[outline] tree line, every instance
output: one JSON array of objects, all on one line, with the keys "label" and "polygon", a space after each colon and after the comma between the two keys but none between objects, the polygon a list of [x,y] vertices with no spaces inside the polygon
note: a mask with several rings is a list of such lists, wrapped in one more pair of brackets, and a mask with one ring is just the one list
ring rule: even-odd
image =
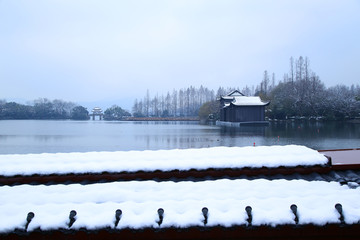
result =
[{"label": "tree line", "polygon": [[[4,100],[0,100],[0,120],[11,119],[45,119],[62,120],[66,119],[79,120],[89,120],[89,111],[84,107],[74,103],[56,99],[52,101],[46,98],[39,98],[26,105],[13,102],[8,102]],[[117,105],[113,105],[112,107],[106,109],[103,115],[105,120],[122,120],[127,117],[131,117],[131,114]]]},{"label": "tree line", "polygon": [[[217,97],[225,95],[234,89],[230,87],[225,88],[220,86],[216,92],[215,91],[201,85],[199,88],[192,86],[178,90],[174,90],[163,95],[156,94],[156,95],[151,97],[148,89],[146,93],[146,96],[141,99],[136,99],[132,108],[133,117],[197,117],[201,106],[206,103],[216,101]],[[245,93],[249,95],[255,91],[253,86],[251,90],[247,85],[241,90]]]},{"label": "tree line", "polygon": [[197,116],[200,106],[206,102],[215,100],[215,96],[214,91],[202,86],[198,88],[192,86],[178,90],[173,90],[172,93],[168,92],[164,95],[160,95],[156,94],[155,96],[151,97],[150,96],[149,90],[147,90],[146,96],[141,100],[136,99],[132,109],[133,115],[135,117],[182,117]]},{"label": "tree line", "polygon": [[269,100],[270,104],[265,115],[271,119],[305,118],[309,119],[314,118],[319,118],[331,120],[342,120],[360,117],[360,86],[356,85],[346,86],[341,84],[327,88],[316,73],[311,70],[309,59],[301,56],[297,59],[290,58],[289,68],[289,72],[284,74],[282,80],[275,84],[273,76],[271,83],[268,72],[264,71],[263,79],[256,89],[256,95],[258,95],[264,100]]},{"label": "tree line", "polygon": [[4,100],[0,100],[0,119],[59,119],[57,120],[64,119],[84,120],[89,119],[89,113],[85,107],[76,104],[72,102],[68,102],[61,100],[56,99],[52,101],[46,98],[40,98],[35,100],[30,104],[26,105],[13,102],[8,102]]},{"label": "tree line", "polygon": [[307,118],[305,119],[318,118],[333,120],[341,120],[351,118],[360,117],[360,89],[359,85],[346,86],[342,84],[327,88],[316,73],[310,67],[310,60],[301,56],[297,59],[290,57],[289,72],[284,74],[282,80],[277,80],[274,73],[270,74],[267,70],[264,71],[262,81],[256,87],[252,86],[246,86],[241,89],[238,87],[219,87],[216,92],[203,86],[196,88],[192,86],[178,90],[174,90],[164,95],[156,95],[151,98],[148,90],[146,96],[140,100],[136,99],[132,109],[133,117],[180,117],[199,116],[201,119],[210,116],[216,120],[219,115],[219,105],[216,99],[219,97],[227,94],[234,90],[238,90],[247,96],[259,96],[264,101],[270,101],[270,105],[266,108],[266,116],[271,119]]},{"label": "tree line", "polygon": [[[241,89],[232,87],[220,87],[215,91],[203,86],[197,88],[192,86],[173,91],[162,95],[157,94],[151,97],[148,89],[144,98],[135,100],[132,110],[132,114],[118,106],[114,105],[104,111],[104,120],[123,120],[130,116],[137,117],[151,117],[164,118],[193,117],[208,118],[208,116],[216,120],[219,115],[220,107],[216,99],[234,90],[238,90],[247,96],[260,96],[263,101],[271,101],[266,110],[266,116],[270,119],[309,118],[318,118],[334,120],[339,120],[360,117],[360,89],[359,85],[346,86],[342,84],[327,88],[316,73],[310,67],[310,60],[301,56],[297,59],[290,57],[289,71],[283,75],[283,80],[277,81],[274,73],[269,74],[267,70],[263,72],[263,78],[258,86],[246,86]],[[0,119],[64,119],[85,120],[89,119],[89,113],[86,108],[77,104],[56,99],[52,101],[46,98],[40,98],[27,105],[0,100]]]},{"label": "tree line", "polygon": [[117,105],[113,105],[112,107],[108,108],[104,111],[104,120],[123,120],[127,118],[127,117],[131,117],[131,113],[123,109]]}]

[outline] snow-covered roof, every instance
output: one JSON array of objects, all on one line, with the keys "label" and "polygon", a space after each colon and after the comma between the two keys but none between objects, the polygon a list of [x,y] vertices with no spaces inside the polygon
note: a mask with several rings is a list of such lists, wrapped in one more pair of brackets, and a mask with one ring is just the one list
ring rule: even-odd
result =
[{"label": "snow-covered roof", "polygon": [[222,99],[227,100],[234,100],[234,97],[239,96],[246,96],[240,92],[241,91],[235,90],[231,92],[226,95],[222,96],[220,96],[220,98],[218,100]]},{"label": "snow-covered roof", "polygon": [[268,104],[268,102],[265,102],[261,101],[260,97],[256,96],[239,96],[235,97],[233,102],[230,103],[236,106],[264,106]]},{"label": "snow-covered roof", "polygon": [[221,99],[230,100],[234,100],[234,97],[232,96],[221,96]]},{"label": "snow-covered roof", "polygon": [[0,175],[7,176],[41,174],[58,174],[81,173],[122,172],[151,171],[161,170],[162,171],[198,169],[199,170],[211,168],[258,168],[265,167],[274,168],[282,166],[287,167],[319,165],[326,164],[328,160],[325,156],[311,149],[304,146],[292,145],[286,146],[270,146],[248,147],[218,147],[194,149],[181,149],[150,151],[129,151],[107,152],[67,153],[18,154],[0,155]]},{"label": "snow-covered roof", "polygon": [[81,228],[94,229],[109,227],[115,228],[115,211],[119,208],[122,212],[121,218],[116,228],[131,228],[138,229],[148,227],[159,228],[157,210],[162,207],[164,211],[163,221],[160,227],[178,227],[203,226],[202,207],[208,208],[208,219],[207,226],[228,226],[247,224],[246,206],[252,206],[252,225],[264,225],[295,224],[294,215],[289,207],[293,204],[297,204],[299,219],[299,224],[309,224],[324,225],[328,223],[340,223],[339,215],[334,206],[338,203],[342,204],[345,222],[349,224],[357,223],[360,219],[360,189],[351,189],[346,185],[342,186],[336,182],[293,180],[266,180],[262,179],[250,180],[243,179],[233,180],[222,179],[218,180],[194,182],[189,181],[177,182],[136,181],[126,182],[102,183],[86,185],[75,184],[67,185],[54,185],[50,186],[38,185],[2,186],[0,192],[0,232],[7,232],[23,228],[26,224],[26,216],[30,211],[34,213],[34,217],[28,226],[28,232],[38,228],[45,230],[68,228],[70,210],[77,211],[76,220],[70,229],[77,229]]},{"label": "snow-covered roof", "polygon": [[102,112],[102,109],[99,107],[94,107],[92,110],[92,112],[97,113]]},{"label": "snow-covered roof", "polygon": [[244,94],[237,90],[235,90],[227,94],[227,96],[246,96]]},{"label": "snow-covered roof", "polygon": [[226,100],[223,107],[227,107],[231,105],[231,104],[237,106],[265,106],[269,104],[269,102],[263,102],[260,98],[259,96],[246,96],[244,95],[240,92],[236,90],[224,96],[221,96],[220,99]]}]

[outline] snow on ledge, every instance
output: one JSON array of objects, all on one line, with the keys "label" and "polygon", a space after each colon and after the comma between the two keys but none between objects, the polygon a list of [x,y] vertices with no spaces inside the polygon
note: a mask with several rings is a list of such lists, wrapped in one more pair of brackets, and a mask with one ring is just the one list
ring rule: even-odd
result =
[{"label": "snow on ledge", "polygon": [[322,165],[326,164],[328,161],[326,157],[316,151],[304,146],[292,145],[286,146],[269,146],[247,147],[218,147],[194,149],[181,149],[148,151],[129,151],[107,152],[65,153],[20,154],[0,155],[0,175],[5,176],[43,174],[95,173],[108,172],[126,172],[149,171],[157,171],[188,170],[192,169],[201,170],[212,168],[218,169],[227,168],[257,168],[266,167],[270,168]]},{"label": "snow on ledge", "polygon": [[[235,180],[222,179],[221,180],[193,182],[189,181],[177,182],[134,181],[126,182],[101,183],[85,185],[78,184],[62,185],[32,185],[6,186],[0,187],[0,232],[9,232],[15,229],[24,229],[26,224],[26,216],[30,211],[36,214],[28,226],[28,232],[36,229],[47,230],[63,228],[67,230],[69,221],[69,214],[71,210],[77,211],[76,220],[70,229],[96,229],[110,227],[115,229],[115,211],[120,208],[123,214],[116,229],[130,228],[139,229],[149,227],[157,228],[170,227],[185,228],[191,226],[203,226],[204,217],[201,210],[204,206],[209,209],[207,226],[221,226],[246,225],[248,217],[245,210],[246,206],[252,206],[252,226],[271,225],[295,224],[294,215],[289,207],[293,204],[298,206],[299,224],[307,224],[324,225],[328,223],[340,223],[339,215],[334,206],[338,203],[342,204],[344,217],[347,224],[357,223],[360,219],[360,191],[335,182],[295,180],[266,180],[262,179],[252,180],[241,179]],[[159,208],[165,209],[163,222],[160,227],[157,222],[159,218],[157,212]]]}]

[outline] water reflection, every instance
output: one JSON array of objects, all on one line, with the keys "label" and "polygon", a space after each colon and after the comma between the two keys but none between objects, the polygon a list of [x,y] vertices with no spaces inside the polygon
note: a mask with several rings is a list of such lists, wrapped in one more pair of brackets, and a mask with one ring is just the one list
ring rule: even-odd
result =
[{"label": "water reflection", "polygon": [[360,136],[360,130],[357,124],[348,123],[340,122],[284,122],[282,123],[272,123],[271,126],[267,129],[266,134],[268,136],[272,136],[276,135],[283,136],[298,138],[328,137],[333,138],[355,138]]},{"label": "water reflection", "polygon": [[[181,136],[157,136],[144,135],[140,136],[136,136],[135,139],[139,146],[144,142],[146,142],[146,149],[174,149],[199,148],[216,146],[220,146],[220,142],[220,138],[216,137],[216,135],[209,137],[189,136],[191,135]],[[219,144],[216,144],[217,141]]]},{"label": "water reflection", "polygon": [[28,120],[26,121],[0,121],[0,154],[21,153],[64,152],[108,151],[131,150],[147,150],[183,148],[198,148],[220,146],[247,146],[271,145],[278,144],[282,145],[291,144],[304,145],[316,149],[349,148],[360,147],[360,131],[359,124],[336,122],[274,122],[267,126],[244,126],[236,128],[211,125],[201,125],[196,122],[125,122],[87,121],[44,121]]},{"label": "water reflection", "polygon": [[220,129],[220,134],[223,136],[265,136],[265,132],[268,127],[269,126],[248,126],[232,127],[228,127],[222,126]]}]

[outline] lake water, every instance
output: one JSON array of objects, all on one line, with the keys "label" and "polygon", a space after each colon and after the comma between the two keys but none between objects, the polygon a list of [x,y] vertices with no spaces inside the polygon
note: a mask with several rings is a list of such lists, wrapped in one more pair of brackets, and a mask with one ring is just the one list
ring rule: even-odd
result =
[{"label": "lake water", "polygon": [[12,154],[70,152],[137,150],[148,150],[184,148],[200,148],[218,146],[248,146],[275,145],[282,145],[293,144],[304,145],[314,149],[360,148],[360,124],[337,122],[285,122],[272,123],[266,127],[251,127],[231,128],[212,125],[201,125],[196,122],[130,122],[120,121],[116,122],[102,121],[81,121],[23,120],[2,120],[0,124],[0,154]]}]

